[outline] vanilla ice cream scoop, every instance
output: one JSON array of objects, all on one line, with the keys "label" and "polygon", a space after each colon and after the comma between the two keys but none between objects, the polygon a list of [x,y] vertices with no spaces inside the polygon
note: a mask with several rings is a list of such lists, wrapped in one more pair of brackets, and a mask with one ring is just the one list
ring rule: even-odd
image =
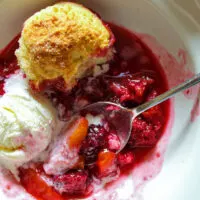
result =
[{"label": "vanilla ice cream scoop", "polygon": [[[15,88],[12,84],[9,86],[10,83],[6,84],[8,88],[12,88],[11,90],[6,92],[3,97],[0,98],[0,160],[0,164],[9,169],[17,177],[17,168],[27,162],[33,159],[46,149],[50,142],[55,130],[56,126],[56,115],[54,110],[49,101],[45,98],[41,96],[37,96],[32,94],[22,83],[23,87],[18,87],[16,82]],[[12,81],[15,82],[16,78]]]}]

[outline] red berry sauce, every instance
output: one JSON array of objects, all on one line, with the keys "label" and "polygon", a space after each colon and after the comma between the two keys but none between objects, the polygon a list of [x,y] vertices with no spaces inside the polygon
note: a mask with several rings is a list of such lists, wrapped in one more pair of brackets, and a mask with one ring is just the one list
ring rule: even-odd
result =
[{"label": "red berry sauce", "polygon": [[[76,169],[70,170],[61,175],[53,176],[46,175],[42,167],[35,169],[21,169],[21,183],[27,191],[38,199],[49,200],[68,199],[68,197],[85,197],[91,194],[93,190],[93,178],[98,179],[101,181],[110,180],[107,182],[117,179],[121,173],[126,172],[133,169],[136,164],[144,160],[146,154],[150,153],[163,133],[169,118],[169,102],[166,102],[143,113],[134,120],[131,137],[125,149],[117,155],[114,153],[120,148],[120,142],[115,130],[106,120],[104,126],[91,124],[88,128],[88,134],[82,142],[79,153],[81,159],[84,160],[84,166]],[[142,43],[136,35],[126,29],[110,23],[108,23],[116,39],[115,46],[116,53],[113,61],[109,63],[110,69],[106,74],[96,77],[87,77],[80,80],[75,88],[69,93],[64,93],[53,88],[45,93],[50,98],[56,108],[60,111],[59,116],[61,120],[68,120],[75,109],[85,106],[87,104],[103,100],[115,102],[127,107],[134,107],[154,98],[161,93],[168,89],[167,81],[161,66],[154,56],[150,49],[146,45]],[[4,79],[18,69],[14,52],[18,45],[17,41],[19,37],[18,35],[0,54],[0,71],[2,79],[0,83],[0,94],[3,94],[3,87]]]},{"label": "red berry sauce", "polygon": [[4,82],[7,77],[8,79],[8,76],[14,73],[15,73],[15,71],[19,69],[19,66],[17,64],[17,60],[15,56],[15,51],[18,47],[18,40],[20,36],[21,35],[17,35],[5,48],[0,51],[0,95],[3,95],[5,93],[4,88]]}]

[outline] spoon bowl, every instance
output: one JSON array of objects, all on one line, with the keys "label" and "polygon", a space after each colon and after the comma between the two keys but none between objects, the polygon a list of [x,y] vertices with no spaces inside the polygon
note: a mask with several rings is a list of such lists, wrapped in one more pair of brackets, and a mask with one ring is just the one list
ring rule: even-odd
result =
[{"label": "spoon bowl", "polygon": [[[114,127],[120,140],[120,148],[117,152],[117,153],[121,151],[126,145],[127,144],[131,134],[132,124],[132,123],[134,119],[137,115],[135,115],[134,110],[128,109],[117,104],[110,102],[99,102],[92,104],[85,107],[83,111],[86,111],[95,115],[103,115],[104,119],[109,122],[112,127]],[[123,127],[122,125],[123,123]]]}]

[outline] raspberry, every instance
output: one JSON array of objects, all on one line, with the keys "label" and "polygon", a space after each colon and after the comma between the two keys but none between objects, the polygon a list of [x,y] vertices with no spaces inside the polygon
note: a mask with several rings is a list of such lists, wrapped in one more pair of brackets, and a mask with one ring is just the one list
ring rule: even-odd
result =
[{"label": "raspberry", "polygon": [[132,131],[130,139],[128,143],[130,147],[134,148],[135,147],[150,147],[156,144],[156,143],[158,139],[158,131],[155,130],[153,125],[150,123],[148,123],[139,117],[133,121]]},{"label": "raspberry", "polygon": [[54,188],[62,194],[63,193],[65,193],[69,195],[84,195],[87,191],[88,173],[85,171],[77,171],[75,172],[69,172],[63,175],[55,176],[53,181],[54,185]]},{"label": "raspberry", "polygon": [[106,139],[107,143],[106,147],[110,150],[112,151],[116,151],[120,149],[121,145],[119,137],[114,133],[110,133],[107,137]]},{"label": "raspberry", "polygon": [[144,101],[145,95],[146,92],[149,87],[149,86],[153,84],[154,80],[148,77],[141,77],[143,78],[139,78],[135,80],[133,80],[129,79],[128,81],[128,85],[129,89],[134,91],[135,95],[135,100],[139,102],[137,103],[140,103]]},{"label": "raspberry", "polygon": [[157,96],[158,96],[158,93],[154,88],[148,95],[146,99],[146,101],[149,101],[153,99]]},{"label": "raspberry", "polygon": [[[162,110],[160,105],[156,105],[158,106],[155,106],[142,113],[142,115],[146,121],[147,121],[151,122],[154,126],[155,129],[158,130],[161,128],[164,121],[162,120],[164,120]],[[156,90],[152,90],[147,97],[147,99],[145,100],[149,101],[155,98],[158,94]]]},{"label": "raspberry", "polygon": [[128,88],[124,87],[123,85],[119,83],[114,82],[110,85],[110,89],[118,96],[126,95],[130,95],[129,94]]},{"label": "raspberry", "polygon": [[105,145],[105,136],[107,135],[107,131],[101,126],[99,125],[95,125],[93,124],[89,126],[88,134],[86,138],[82,143],[81,149],[80,150],[80,154],[84,156],[86,164],[95,162],[97,158],[98,153]]},{"label": "raspberry", "polygon": [[152,123],[153,124],[158,124],[158,123],[163,121],[163,116],[160,106],[158,105],[159,106],[155,106],[142,113],[142,115],[146,121],[148,121]]},{"label": "raspberry", "polygon": [[[144,102],[147,94],[150,87],[154,82],[154,79],[150,78],[146,76],[138,77],[134,77],[131,75],[128,76],[120,77],[116,79],[110,80],[107,81],[110,89],[115,96],[117,97],[119,102],[124,104],[124,103],[132,101],[133,102],[139,104]],[[111,98],[116,100],[116,102],[117,102],[116,98],[113,97]]]},{"label": "raspberry", "polygon": [[133,152],[129,151],[125,152],[120,152],[117,157],[117,161],[119,166],[122,167],[123,167],[127,165],[133,164],[135,159],[135,156]]}]

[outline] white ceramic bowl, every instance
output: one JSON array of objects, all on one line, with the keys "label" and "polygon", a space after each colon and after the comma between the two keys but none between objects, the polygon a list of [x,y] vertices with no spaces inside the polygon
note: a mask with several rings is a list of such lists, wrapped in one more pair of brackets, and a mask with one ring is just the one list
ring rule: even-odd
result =
[{"label": "white ceramic bowl", "polygon": [[[195,108],[194,106],[197,99],[198,88],[189,90],[189,94],[180,94],[176,96],[175,100],[172,100],[171,117],[167,130],[157,146],[157,151],[161,152],[161,157],[156,160],[153,156],[126,178],[121,183],[117,183],[115,187],[111,188],[109,192],[104,192],[94,195],[96,199],[100,199],[127,200],[131,199],[142,200],[200,200],[200,194],[198,190],[200,185],[200,160],[199,158],[200,150],[199,146],[200,142],[200,125],[198,115],[200,108],[197,103]],[[78,1],[98,12],[104,19],[126,27],[136,32],[148,34],[156,38],[157,42],[152,38],[147,35],[138,34],[150,47],[160,60],[168,77],[170,87],[179,83],[191,75],[200,71],[200,22],[200,16],[199,12],[200,4],[200,0],[116,0],[84,0]],[[0,28],[1,32],[0,39],[0,48],[2,48],[20,31],[24,20],[37,10],[55,2],[52,0],[0,0]],[[18,199],[18,196],[9,198],[0,192],[0,199]],[[171,58],[167,52],[171,54],[176,58],[177,62]],[[191,120],[191,112],[193,108],[193,118],[195,119]],[[158,42],[161,46],[157,45]]]}]

